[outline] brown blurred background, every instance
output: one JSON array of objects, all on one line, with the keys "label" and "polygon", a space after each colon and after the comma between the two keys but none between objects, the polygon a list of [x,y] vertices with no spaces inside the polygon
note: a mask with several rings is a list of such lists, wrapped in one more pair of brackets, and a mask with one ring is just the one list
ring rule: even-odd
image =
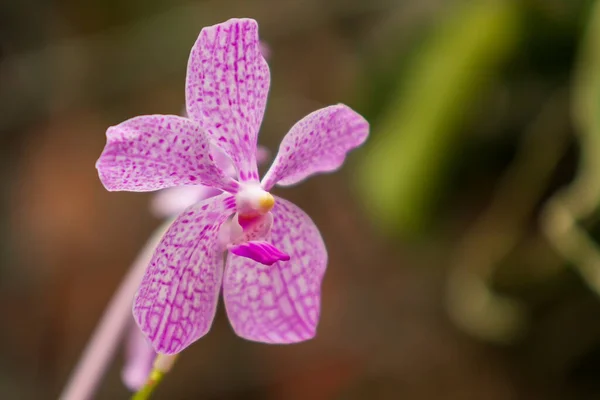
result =
[{"label": "brown blurred background", "polygon": [[[313,178],[296,187],[277,191],[306,210],[322,231],[331,257],[323,288],[322,316],[317,339],[295,346],[269,346],[244,341],[234,335],[221,306],[211,333],[185,351],[154,399],[591,399],[600,397],[600,251],[595,243],[600,235],[596,212],[600,199],[600,10],[593,0],[206,0],[89,0],[4,0],[0,5],[0,173],[2,189],[0,228],[0,399],[54,399],[59,394],[114,290],[150,233],[161,223],[148,212],[150,194],[105,192],[93,166],[104,145],[106,128],[138,114],[179,114],[184,102],[184,80],[188,53],[201,28],[234,17],[252,17],[259,21],[262,39],[271,47],[272,86],[259,142],[275,153],[280,139],[295,121],[317,108],[342,101],[365,115],[373,128],[367,146],[351,154],[342,172]],[[126,399],[129,395],[119,379],[122,358],[119,354],[101,385],[97,399]]]}]

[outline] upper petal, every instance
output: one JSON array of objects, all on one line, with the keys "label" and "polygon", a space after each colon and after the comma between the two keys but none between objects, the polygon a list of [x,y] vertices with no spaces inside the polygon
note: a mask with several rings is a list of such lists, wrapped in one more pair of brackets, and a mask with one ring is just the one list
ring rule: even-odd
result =
[{"label": "upper petal", "polygon": [[208,136],[198,124],[191,120],[182,117],[169,115],[149,115],[132,118],[107,130],[107,143],[96,165],[101,181],[108,190],[151,191],[176,186],[202,184],[233,192],[237,190],[238,184],[230,177],[226,176],[213,160]]},{"label": "upper petal", "polygon": [[166,233],[156,250],[134,301],[134,318],[142,330],[149,338],[157,352],[167,354],[177,353],[205,334],[210,328],[215,312],[222,278],[223,250],[218,238],[219,228],[233,212],[235,202],[233,197],[223,194],[192,206],[176,219]]},{"label": "upper petal", "polygon": [[198,38],[191,52],[188,64],[186,86],[186,103],[188,115],[206,129],[220,147],[230,156],[238,171],[240,180],[245,181],[258,181],[258,175],[255,156],[258,132],[263,118],[270,82],[270,74],[268,66],[261,53],[259,42],[257,22],[251,19],[231,19],[223,23],[202,29]]},{"label": "upper petal", "polygon": [[320,233],[308,215],[295,205],[278,197],[272,212],[274,217],[271,240],[274,246],[290,255],[290,260],[285,262],[277,262],[270,266],[264,265],[250,259],[229,253],[228,257],[223,285],[225,306],[232,326],[238,335],[249,340],[268,343],[293,343],[310,339],[315,336],[320,310],[320,289],[327,262],[327,252]]},{"label": "upper petal", "polygon": [[347,152],[360,145],[366,140],[369,132],[369,123],[361,116],[343,103],[318,110],[308,115],[294,125],[282,141],[277,155],[272,165],[262,181],[263,188],[268,191],[274,184],[285,185],[292,185],[315,173],[333,171],[341,166],[345,158]]}]

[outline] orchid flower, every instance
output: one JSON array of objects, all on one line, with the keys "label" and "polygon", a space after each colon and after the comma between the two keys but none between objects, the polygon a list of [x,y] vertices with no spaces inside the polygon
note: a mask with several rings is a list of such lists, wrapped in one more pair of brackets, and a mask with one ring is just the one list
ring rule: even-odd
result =
[{"label": "orchid flower", "polygon": [[[150,191],[179,186],[205,185],[224,192],[190,206],[175,219],[156,248],[134,300],[133,312],[136,322],[159,354],[176,354],[207,333],[215,315],[218,297],[222,286],[226,310],[234,331],[244,339],[268,343],[292,343],[306,340],[315,336],[320,310],[320,288],[327,261],[326,249],[318,229],[307,214],[292,203],[269,193],[275,184],[283,186],[295,184],[313,174],[334,171],[341,166],[348,151],[362,144],[368,136],[368,123],[349,107],[340,104],[315,111],[296,123],[285,136],[269,171],[260,181],[257,166],[257,139],[265,108],[270,81],[269,67],[260,52],[257,22],[250,19],[232,19],[224,23],[203,29],[191,52],[186,78],[186,106],[188,118],[171,115],[153,115],[136,117],[108,129],[106,146],[97,164],[101,181],[108,190]],[[217,148],[225,153],[235,168],[235,178],[228,175],[216,162]]]}]

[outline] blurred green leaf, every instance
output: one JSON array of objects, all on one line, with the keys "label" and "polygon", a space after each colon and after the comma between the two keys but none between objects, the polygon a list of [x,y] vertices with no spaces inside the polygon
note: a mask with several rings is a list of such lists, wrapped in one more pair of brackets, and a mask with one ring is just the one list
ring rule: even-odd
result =
[{"label": "blurred green leaf", "polygon": [[437,27],[407,70],[406,75],[399,77],[405,81],[402,92],[398,92],[381,119],[381,123],[373,134],[372,143],[360,169],[359,188],[368,209],[380,224],[406,234],[418,232],[431,216],[437,195],[446,175],[446,169],[462,138],[460,130],[464,120],[481,94],[498,73],[514,48],[518,38],[519,10],[514,1],[485,1],[481,2],[470,2],[454,9],[450,15]]}]

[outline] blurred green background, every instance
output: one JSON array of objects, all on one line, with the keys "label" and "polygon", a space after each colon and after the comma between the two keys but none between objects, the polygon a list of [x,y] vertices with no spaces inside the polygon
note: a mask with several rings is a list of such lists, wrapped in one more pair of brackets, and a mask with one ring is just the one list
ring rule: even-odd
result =
[{"label": "blurred green background", "polygon": [[[161,223],[148,212],[149,194],[107,193],[99,182],[94,164],[104,145],[106,128],[138,114],[179,114],[184,104],[184,80],[188,53],[201,28],[234,17],[252,17],[259,21],[262,39],[271,47],[272,86],[259,142],[275,152],[282,137],[295,121],[317,108],[343,101],[371,121],[371,136],[366,146],[352,153],[340,173],[315,177],[297,187],[277,191],[307,211],[321,229],[331,257],[323,288],[322,316],[317,339],[295,346],[268,346],[244,341],[234,336],[221,306],[211,333],[185,351],[156,394],[155,399],[591,399],[600,397],[600,235],[597,210],[600,203],[600,3],[590,0],[168,0],[54,0],[7,0],[0,3],[0,173],[3,195],[0,202],[0,399],[54,399],[59,394],[114,290],[150,233]],[[123,358],[119,353],[96,395],[98,399],[125,399],[128,395],[119,378]]]}]

